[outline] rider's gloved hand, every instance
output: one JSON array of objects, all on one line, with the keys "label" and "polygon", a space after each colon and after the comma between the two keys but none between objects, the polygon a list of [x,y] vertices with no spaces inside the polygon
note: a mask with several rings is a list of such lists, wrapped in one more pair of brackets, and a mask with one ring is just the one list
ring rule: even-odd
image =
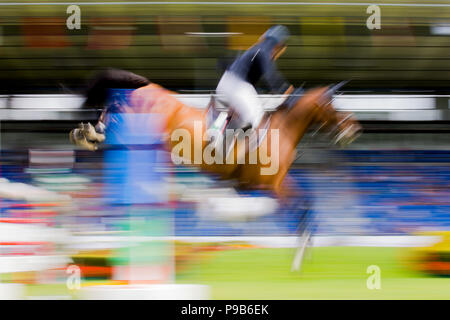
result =
[{"label": "rider's gloved hand", "polygon": [[290,85],[288,89],[284,92],[284,95],[290,95],[294,90],[295,89],[293,85]]},{"label": "rider's gloved hand", "polygon": [[297,102],[304,92],[303,88],[299,88],[295,89],[294,87],[290,86],[290,87],[288,90],[288,92],[291,88],[291,92],[289,93],[289,97],[285,100],[284,104],[288,109],[288,110],[292,108]]}]

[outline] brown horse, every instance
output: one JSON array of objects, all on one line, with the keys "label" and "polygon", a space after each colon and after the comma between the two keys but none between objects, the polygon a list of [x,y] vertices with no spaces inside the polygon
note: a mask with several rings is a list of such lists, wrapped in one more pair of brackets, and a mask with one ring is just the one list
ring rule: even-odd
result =
[{"label": "brown horse", "polygon": [[[161,128],[166,137],[166,149],[172,153],[172,160],[189,165],[200,166],[203,170],[217,174],[224,179],[235,179],[241,188],[260,188],[270,190],[279,196],[287,196],[287,190],[282,183],[296,155],[296,147],[310,126],[317,125],[322,129],[332,133],[336,143],[347,144],[355,139],[361,128],[353,115],[337,112],[332,106],[333,88],[323,87],[309,90],[296,100],[291,108],[280,108],[266,116],[267,121],[263,121],[266,125],[260,136],[261,141],[252,150],[248,144],[237,142],[227,158],[216,157],[217,150],[213,150],[205,134],[207,129],[206,116],[208,110],[202,110],[186,105],[176,98],[176,94],[131,73],[108,71],[97,78],[95,83],[88,92],[88,100],[96,100],[100,106],[105,102],[105,87],[135,88],[130,95],[127,106],[122,106],[122,112],[159,114],[162,118]],[[98,132],[90,125],[83,125],[80,129],[71,132],[71,139],[74,143],[92,150],[96,149],[96,143],[104,141],[104,135]],[[104,121],[109,108],[105,108],[100,118],[100,122]]]}]

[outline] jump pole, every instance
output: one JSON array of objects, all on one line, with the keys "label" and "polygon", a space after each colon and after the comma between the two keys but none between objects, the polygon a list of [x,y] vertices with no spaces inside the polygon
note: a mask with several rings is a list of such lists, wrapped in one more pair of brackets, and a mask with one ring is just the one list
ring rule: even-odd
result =
[{"label": "jump pole", "polygon": [[[113,275],[114,279],[128,284],[112,285],[100,285],[83,288],[82,299],[210,299],[209,287],[201,285],[180,285],[175,283],[174,243],[168,240],[161,240],[161,237],[173,235],[174,216],[169,201],[168,170],[170,155],[161,150],[162,142],[162,119],[160,115],[128,112],[111,113],[107,118],[106,147],[104,162],[104,175],[106,184],[105,203],[123,212],[123,219],[118,219],[117,225],[129,239],[123,248],[117,250]],[[111,103],[119,101],[128,105],[130,90],[113,90]]]}]

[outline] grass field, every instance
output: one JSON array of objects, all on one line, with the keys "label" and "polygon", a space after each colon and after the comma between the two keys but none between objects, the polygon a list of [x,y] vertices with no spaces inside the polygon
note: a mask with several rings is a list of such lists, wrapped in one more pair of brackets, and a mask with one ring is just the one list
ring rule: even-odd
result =
[{"label": "grass field", "polygon": [[[432,277],[413,271],[408,264],[409,251],[404,248],[351,247],[319,247],[312,248],[301,273],[290,273],[290,265],[294,249],[247,249],[223,251],[209,253],[210,257],[178,275],[178,282],[206,284],[212,286],[213,299],[450,299],[450,278],[438,277]],[[378,265],[381,270],[381,290],[368,290],[366,283],[369,276],[366,272],[369,265]]]},{"label": "grass field", "polygon": [[[185,283],[206,284],[211,286],[213,299],[246,299],[357,299],[450,299],[450,277],[433,277],[413,271],[410,264],[410,250],[403,248],[356,247],[317,247],[310,250],[301,273],[289,272],[294,249],[257,249],[251,248],[204,252],[191,261],[189,266],[177,274],[177,283]],[[29,285],[26,292],[30,296],[70,296],[76,292],[69,293],[64,283],[56,285]],[[377,265],[381,271],[381,289],[369,290],[366,284],[369,276],[366,272],[369,265]]]}]

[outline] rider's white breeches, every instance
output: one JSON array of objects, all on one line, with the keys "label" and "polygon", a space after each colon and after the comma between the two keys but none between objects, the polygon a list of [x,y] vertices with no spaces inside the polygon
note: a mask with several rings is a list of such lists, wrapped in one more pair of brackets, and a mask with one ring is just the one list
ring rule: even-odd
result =
[{"label": "rider's white breeches", "polygon": [[264,114],[264,109],[258,97],[257,91],[251,84],[236,76],[233,73],[226,71],[222,77],[217,87],[216,92],[220,97],[218,98],[228,104],[232,109],[238,113],[243,122],[252,124],[252,128],[257,128]]}]

